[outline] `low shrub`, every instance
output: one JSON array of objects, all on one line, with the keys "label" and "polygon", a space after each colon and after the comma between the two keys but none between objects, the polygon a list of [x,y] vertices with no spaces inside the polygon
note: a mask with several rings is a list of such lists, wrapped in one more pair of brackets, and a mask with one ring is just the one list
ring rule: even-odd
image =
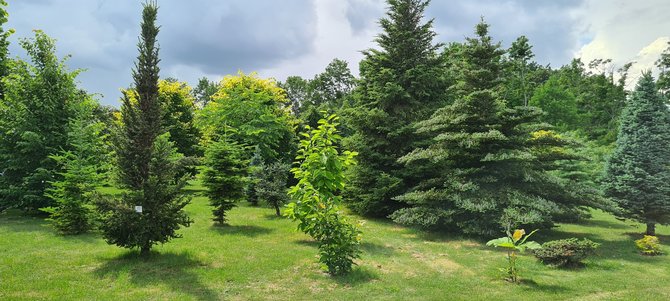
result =
[{"label": "low shrub", "polygon": [[654,236],[645,235],[643,238],[635,241],[637,247],[640,252],[644,255],[654,256],[655,255],[661,255],[662,253],[660,247],[660,243],[658,237]]},{"label": "low shrub", "polygon": [[599,244],[587,239],[580,240],[576,238],[571,238],[569,239],[556,240],[544,243],[541,249],[534,250],[534,254],[539,260],[545,264],[551,265],[559,267],[576,266],[581,265],[583,260],[588,256],[594,254]]}]

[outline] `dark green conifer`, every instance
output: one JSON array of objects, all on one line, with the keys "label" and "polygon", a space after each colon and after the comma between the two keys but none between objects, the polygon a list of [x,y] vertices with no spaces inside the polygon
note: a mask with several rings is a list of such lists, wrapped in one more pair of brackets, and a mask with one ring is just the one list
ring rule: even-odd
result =
[{"label": "dark green conifer", "polygon": [[445,104],[444,60],[436,52],[443,45],[434,43],[435,33],[432,29],[433,20],[424,22],[424,12],[430,1],[416,0],[389,0],[387,16],[379,21],[383,31],[375,40],[380,48],[364,51],[365,57],[360,64],[360,80],[355,92],[354,105],[344,113],[353,134],[344,141],[345,147],[359,153],[359,164],[351,169],[350,182],[345,191],[345,198],[355,212],[376,216],[385,216],[401,207],[401,203],[395,202],[392,198],[403,193],[419,179],[425,176],[423,171],[415,169],[406,169],[396,161],[423,141],[423,137],[414,133],[413,124],[428,117],[438,108]]},{"label": "dark green conifer", "polygon": [[183,156],[177,152],[173,142],[170,142],[170,136],[162,126],[162,107],[158,97],[159,61],[156,39],[159,29],[155,24],[158,8],[155,2],[149,2],[144,5],[140,41],[138,45],[139,55],[133,72],[134,88],[137,94],[136,102],[126,92],[121,110],[123,125],[115,143],[118,167],[118,180],[125,192],[119,199],[98,203],[102,217],[101,228],[104,237],[108,243],[128,248],[139,248],[142,255],[147,255],[154,244],[163,243],[181,236],[176,232],[183,226],[189,226],[191,221],[182,209],[191,201],[184,196],[183,188],[186,183],[185,179],[177,176],[180,171],[179,161]]}]

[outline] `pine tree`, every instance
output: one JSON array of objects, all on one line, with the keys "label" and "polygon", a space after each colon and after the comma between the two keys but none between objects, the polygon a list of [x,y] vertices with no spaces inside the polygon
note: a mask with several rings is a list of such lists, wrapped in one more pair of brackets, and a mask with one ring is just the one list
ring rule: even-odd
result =
[{"label": "pine tree", "polygon": [[[503,69],[501,58],[504,53],[499,43],[494,43],[488,33],[488,25],[482,21],[476,27],[476,38],[468,38],[459,55],[461,62],[458,84],[454,88],[459,97],[454,103],[439,110],[430,118],[417,124],[417,132],[433,136],[430,146],[417,148],[399,160],[410,168],[420,166],[428,170],[440,170],[436,175],[421,182],[411,191],[397,198],[412,206],[395,212],[391,217],[397,222],[428,227],[439,225],[455,227],[466,233],[486,235],[495,235],[505,228],[510,229],[524,226],[549,227],[558,213],[578,210],[585,203],[557,178],[548,173],[554,162],[572,158],[560,150],[567,144],[561,137],[549,131],[537,120],[542,113],[539,109],[532,107],[507,108],[505,102],[498,97]],[[541,152],[542,147],[552,151]]]},{"label": "pine tree", "polygon": [[203,184],[208,189],[206,195],[209,197],[211,205],[215,207],[213,211],[214,220],[220,224],[227,224],[226,213],[230,210],[235,207],[237,202],[244,198],[248,172],[248,160],[246,160],[243,147],[236,143],[228,141],[227,137],[223,136],[217,141],[213,143],[207,148],[205,156],[205,169],[203,173]]},{"label": "pine tree", "polygon": [[343,142],[345,146],[360,153],[358,165],[351,170],[350,183],[345,192],[345,198],[356,212],[369,215],[384,216],[403,206],[392,198],[405,192],[419,179],[423,177],[423,172],[415,169],[405,169],[396,160],[417,146],[424,138],[414,133],[413,124],[430,116],[433,111],[445,104],[444,60],[436,52],[442,45],[433,43],[436,34],[432,30],[432,20],[422,23],[424,12],[430,1],[414,0],[388,0],[389,7],[386,17],[379,21],[383,31],[375,41],[382,48],[364,51],[365,58],[360,64],[360,81],[355,93],[354,105],[344,113],[347,124],[354,133]]},{"label": "pine tree", "polygon": [[174,143],[170,142],[170,136],[162,126],[162,111],[158,96],[159,62],[156,40],[158,28],[155,24],[158,9],[155,2],[144,3],[140,42],[138,44],[139,55],[133,73],[137,98],[135,102],[127,90],[124,94],[122,109],[122,127],[115,144],[117,157],[119,183],[126,192],[118,199],[99,203],[98,207],[102,216],[101,228],[105,240],[109,243],[128,248],[139,248],[142,255],[148,255],[153,245],[166,242],[181,236],[175,232],[183,226],[189,226],[191,221],[183,209],[190,201],[184,196],[183,188],[186,183],[185,179],[177,177],[179,170],[179,161],[183,156],[177,152]]},{"label": "pine tree", "polygon": [[621,118],[618,137],[616,143],[616,148],[607,163],[604,183],[605,193],[614,199],[622,209],[621,217],[635,220],[647,225],[646,235],[655,235],[655,224],[670,224],[670,149],[668,145],[670,141],[670,111],[659,93],[650,72],[645,72],[638,82],[634,93],[628,101]]}]

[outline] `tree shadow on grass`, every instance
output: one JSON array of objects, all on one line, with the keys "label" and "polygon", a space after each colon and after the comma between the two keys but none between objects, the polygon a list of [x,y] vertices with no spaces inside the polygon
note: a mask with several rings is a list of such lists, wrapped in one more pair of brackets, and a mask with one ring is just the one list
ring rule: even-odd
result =
[{"label": "tree shadow on grass", "polygon": [[108,260],[101,266],[94,271],[95,275],[101,278],[110,278],[114,279],[128,275],[129,280],[133,285],[145,287],[151,287],[158,283],[162,283],[174,290],[189,295],[198,300],[219,300],[220,296],[201,282],[194,270],[206,265],[186,253],[177,254],[169,253],[162,254],[154,253],[145,258],[139,256],[139,252],[127,252],[121,256]]},{"label": "tree shadow on grass", "polygon": [[360,248],[363,252],[371,254],[377,254],[386,256],[390,256],[396,253],[394,249],[394,248],[378,244],[365,241],[360,244]]},{"label": "tree shadow on grass", "polygon": [[592,219],[585,219],[581,221],[572,224],[583,226],[593,227],[597,227],[606,229],[627,230],[633,230],[637,227],[635,225],[627,224],[623,222],[619,221],[608,220],[596,219],[590,218]]},{"label": "tree shadow on grass", "polygon": [[539,283],[534,280],[530,279],[521,279],[519,285],[531,289],[535,291],[541,291],[547,293],[555,294],[564,293],[570,291],[568,287],[556,285]]},{"label": "tree shadow on grass", "polygon": [[256,237],[262,235],[266,235],[272,233],[274,229],[252,225],[214,225],[210,227],[220,234],[225,235],[240,235],[250,237]]},{"label": "tree shadow on grass", "polygon": [[378,275],[374,272],[365,267],[359,266],[355,266],[349,274],[345,275],[332,276],[332,279],[337,282],[337,283],[346,287],[351,287],[378,279]]}]

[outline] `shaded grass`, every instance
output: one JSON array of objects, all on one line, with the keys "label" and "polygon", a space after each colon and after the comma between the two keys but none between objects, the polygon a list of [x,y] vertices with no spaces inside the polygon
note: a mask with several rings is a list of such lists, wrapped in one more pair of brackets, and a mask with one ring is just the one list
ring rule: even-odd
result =
[{"label": "shaded grass", "polygon": [[[516,285],[505,282],[499,269],[505,267],[505,253],[485,246],[480,241],[449,234],[427,233],[399,226],[384,220],[365,220],[351,216],[352,221],[362,221],[363,241],[361,247],[363,254],[353,272],[348,276],[331,277],[322,271],[318,263],[316,243],[307,236],[297,231],[295,223],[283,218],[276,218],[272,208],[252,207],[243,204],[229,212],[230,226],[215,226],[211,219],[211,210],[199,184],[188,187],[194,201],[185,208],[195,222],[188,228],[179,231],[184,237],[156,247],[149,258],[143,259],[135,252],[108,245],[95,233],[78,236],[59,236],[41,218],[21,216],[17,211],[0,214],[0,300],[51,300],[55,299],[140,300],[478,300],[486,299],[507,300],[670,300],[670,256],[645,257],[637,253],[633,240],[640,237],[644,226],[629,222],[622,222],[603,212],[595,211],[593,219],[579,224],[564,224],[552,230],[540,231],[533,239],[539,242],[568,237],[588,238],[602,244],[596,255],[586,260],[586,265],[583,269],[567,270],[544,266],[528,254],[518,259],[523,283]],[[666,253],[670,242],[670,228],[657,227]],[[106,187],[103,192],[111,194],[116,190]]]}]

